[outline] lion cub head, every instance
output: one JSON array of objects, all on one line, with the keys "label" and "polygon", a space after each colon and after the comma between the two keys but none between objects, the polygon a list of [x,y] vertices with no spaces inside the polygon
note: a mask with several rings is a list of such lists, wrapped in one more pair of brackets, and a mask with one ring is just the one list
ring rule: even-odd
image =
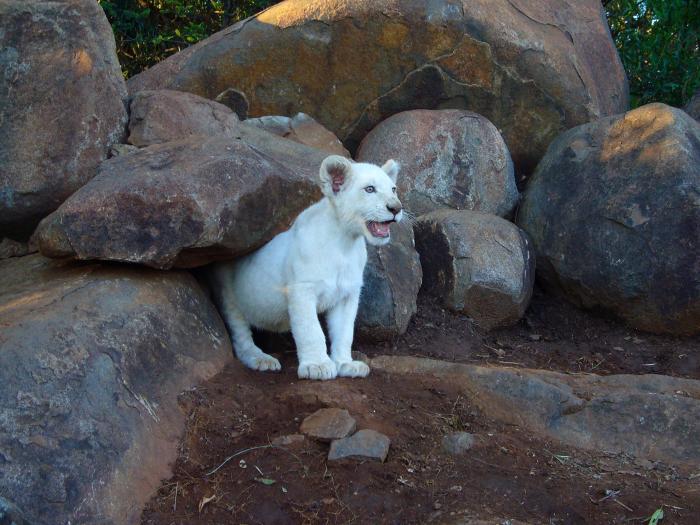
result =
[{"label": "lion cub head", "polygon": [[396,193],[396,180],[399,169],[398,163],[390,159],[381,167],[366,163],[355,163],[341,156],[331,155],[323,161],[320,170],[320,182],[323,193],[335,208],[342,223],[351,234],[362,235],[372,245],[386,245],[390,239],[390,224],[401,220],[403,216],[402,205]]}]

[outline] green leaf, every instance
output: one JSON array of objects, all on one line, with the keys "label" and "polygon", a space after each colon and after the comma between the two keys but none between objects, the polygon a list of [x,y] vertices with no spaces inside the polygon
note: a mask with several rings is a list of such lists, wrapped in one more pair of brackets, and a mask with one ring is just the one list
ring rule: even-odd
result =
[{"label": "green leaf", "polygon": [[662,519],[663,521],[664,515],[663,508],[661,507],[656,510],[652,515],[649,520],[648,525],[658,525],[658,524]]},{"label": "green leaf", "polygon": [[255,481],[268,486],[273,485],[276,483],[276,480],[268,478],[255,478]]}]

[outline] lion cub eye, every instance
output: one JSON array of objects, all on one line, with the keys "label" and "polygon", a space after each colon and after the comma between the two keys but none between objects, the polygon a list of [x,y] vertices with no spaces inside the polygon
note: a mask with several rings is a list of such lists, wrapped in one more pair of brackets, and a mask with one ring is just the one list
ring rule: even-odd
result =
[{"label": "lion cub eye", "polygon": [[376,189],[375,187],[370,185],[370,186],[365,187],[364,190],[368,193],[373,193],[377,190]]}]

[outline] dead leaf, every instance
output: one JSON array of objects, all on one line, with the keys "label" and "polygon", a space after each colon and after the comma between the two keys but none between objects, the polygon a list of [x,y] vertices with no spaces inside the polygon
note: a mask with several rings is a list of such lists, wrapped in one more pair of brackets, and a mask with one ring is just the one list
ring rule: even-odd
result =
[{"label": "dead leaf", "polygon": [[199,513],[201,513],[203,509],[208,503],[217,499],[217,495],[213,495],[209,497],[203,497],[199,503],[198,510],[199,508]]}]

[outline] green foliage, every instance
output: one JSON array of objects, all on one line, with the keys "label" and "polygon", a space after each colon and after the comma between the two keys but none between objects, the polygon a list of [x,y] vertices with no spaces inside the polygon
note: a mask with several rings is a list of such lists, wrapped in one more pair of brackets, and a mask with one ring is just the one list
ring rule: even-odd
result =
[{"label": "green foliage", "polygon": [[168,56],[190,45],[195,43],[241,19],[248,17],[273,4],[277,0],[98,0],[105,12],[114,32],[119,59],[126,77],[131,76],[162,60]]},{"label": "green foliage", "polygon": [[700,0],[609,0],[604,3],[613,37],[629,78],[632,108],[655,101],[681,107],[700,86]]}]

